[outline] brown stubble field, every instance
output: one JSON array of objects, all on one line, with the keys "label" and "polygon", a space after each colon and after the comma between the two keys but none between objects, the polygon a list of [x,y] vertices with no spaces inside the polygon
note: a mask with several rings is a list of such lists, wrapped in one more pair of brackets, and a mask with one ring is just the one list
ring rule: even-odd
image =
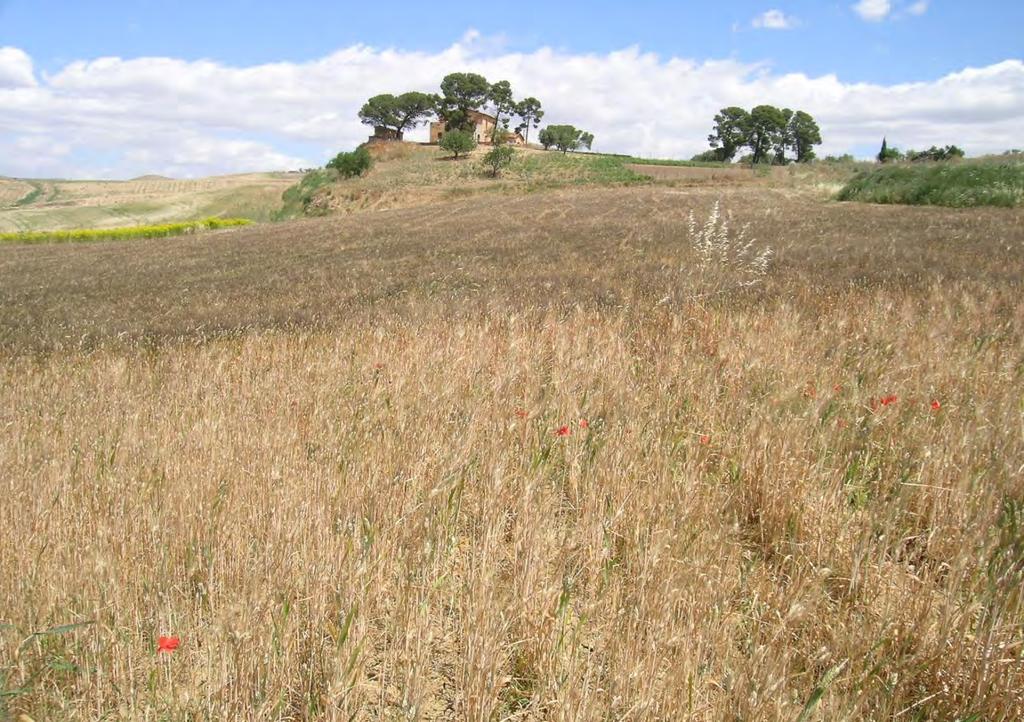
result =
[{"label": "brown stubble field", "polygon": [[[179,240],[0,248],[0,580],[0,672],[9,714],[37,719],[798,719],[1017,719],[1024,715],[1024,304],[1024,217],[1020,212],[836,205],[789,189],[651,187],[550,191],[251,228]],[[685,227],[690,209],[703,220],[715,199],[776,255],[764,283],[740,291],[697,274]],[[178,651],[156,654],[156,637],[180,635]]]}]

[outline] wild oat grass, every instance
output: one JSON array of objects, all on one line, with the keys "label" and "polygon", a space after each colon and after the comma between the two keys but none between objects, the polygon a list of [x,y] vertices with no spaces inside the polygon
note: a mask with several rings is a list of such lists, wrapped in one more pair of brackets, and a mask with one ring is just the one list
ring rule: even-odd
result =
[{"label": "wild oat grass", "polygon": [[[1019,719],[1024,713],[1024,475],[1024,308],[1020,303],[1021,225],[1011,212],[948,213],[930,231],[914,209],[867,208],[864,214],[762,191],[721,200],[776,255],[762,284],[713,299],[657,305],[664,288],[701,282],[687,264],[686,217],[706,218],[715,198],[647,188],[552,193],[478,207],[471,202],[363,217],[243,230],[219,243],[3,248],[0,294],[9,309],[0,380],[0,705],[35,719],[829,719]],[[87,278],[118,259],[134,284],[99,283],[55,296],[64,278],[43,276],[59,250],[69,277]],[[176,652],[156,654],[159,635],[180,636]],[[985,251],[1004,274],[968,260]],[[207,334],[232,322],[247,327],[230,336]],[[94,335],[86,347],[59,342],[65,336]],[[172,299],[188,287],[188,300],[176,311]],[[306,317],[293,302],[321,308]]]}]

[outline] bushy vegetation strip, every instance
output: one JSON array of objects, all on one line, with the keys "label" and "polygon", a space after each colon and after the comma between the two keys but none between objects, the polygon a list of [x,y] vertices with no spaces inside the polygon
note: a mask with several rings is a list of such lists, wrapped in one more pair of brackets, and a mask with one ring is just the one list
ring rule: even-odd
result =
[{"label": "bushy vegetation strip", "polygon": [[1020,206],[1024,200],[1024,163],[1013,161],[986,161],[972,162],[946,162],[885,165],[857,174],[839,193],[838,200],[890,204],[931,205],[955,207],[993,206],[1010,207]]},{"label": "bushy vegetation strip", "polygon": [[247,225],[251,223],[249,219],[235,218],[211,218],[200,220],[166,224],[100,229],[85,229],[0,233],[0,242],[9,243],[32,243],[77,242],[104,240],[125,240],[169,237],[194,233],[204,230],[212,230]]}]

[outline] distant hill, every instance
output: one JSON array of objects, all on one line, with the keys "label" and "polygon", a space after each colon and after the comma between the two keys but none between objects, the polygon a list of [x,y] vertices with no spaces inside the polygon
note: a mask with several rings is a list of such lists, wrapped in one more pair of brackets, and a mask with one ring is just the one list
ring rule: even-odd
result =
[{"label": "distant hill", "polygon": [[282,192],[295,182],[295,176],[279,173],[252,173],[187,180],[173,179],[158,175],[147,175],[127,181],[97,181],[0,179],[0,232],[94,229],[182,222],[215,216],[244,218],[255,221],[268,220],[281,206]]}]

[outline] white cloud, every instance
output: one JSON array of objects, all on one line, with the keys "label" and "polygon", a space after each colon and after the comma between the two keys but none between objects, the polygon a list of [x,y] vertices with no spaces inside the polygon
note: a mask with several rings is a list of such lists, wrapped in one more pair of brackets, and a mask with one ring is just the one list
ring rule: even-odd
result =
[{"label": "white cloud", "polygon": [[761,29],[782,30],[786,30],[794,28],[798,23],[797,19],[791,16],[787,16],[783,11],[776,9],[771,9],[754,18],[751,22],[752,27]]},{"label": "white cloud", "polygon": [[907,13],[914,16],[920,16],[926,13],[929,7],[929,3],[928,0],[919,0],[911,4],[907,9]]},{"label": "white cloud", "polygon": [[[688,157],[705,149],[713,114],[727,105],[751,106],[766,102],[807,110],[819,120],[826,142],[821,153],[838,153],[878,143],[883,135],[902,147],[954,143],[973,153],[1000,151],[1019,144],[1019,129],[1024,123],[1024,61],[1012,60],[920,82],[895,85],[844,82],[834,75],[777,74],[765,64],[661,57],[632,48],[605,54],[575,54],[544,48],[527,53],[510,52],[483,38],[468,36],[446,49],[432,53],[352,46],[311,62],[232,67],[212,62],[161,58],[104,58],[75,62],[30,84],[22,71],[19,83],[0,83],[0,175],[129,177],[150,173],[180,176],[318,166],[340,149],[352,148],[370,133],[355,117],[359,106],[372,94],[416,89],[434,92],[445,73],[464,70],[482,73],[491,80],[508,79],[519,96],[533,95],[544,101],[547,123],[572,123],[596,133],[596,149],[663,157]],[[24,52],[7,54],[0,67],[32,67]],[[426,140],[422,127],[409,138]]]},{"label": "white cloud", "polygon": [[852,6],[854,11],[865,20],[873,22],[879,22],[885,19],[889,15],[892,10],[892,3],[888,0],[861,0]]},{"label": "white cloud", "polygon": [[923,15],[928,11],[930,4],[929,0],[918,0],[907,5],[903,2],[893,2],[889,0],[862,0],[851,7],[863,19],[870,22],[881,22],[887,20],[899,20],[911,16],[917,17]]},{"label": "white cloud", "polygon": [[12,47],[0,47],[0,89],[26,87],[31,87],[37,84],[34,74],[32,59],[22,50]]}]

